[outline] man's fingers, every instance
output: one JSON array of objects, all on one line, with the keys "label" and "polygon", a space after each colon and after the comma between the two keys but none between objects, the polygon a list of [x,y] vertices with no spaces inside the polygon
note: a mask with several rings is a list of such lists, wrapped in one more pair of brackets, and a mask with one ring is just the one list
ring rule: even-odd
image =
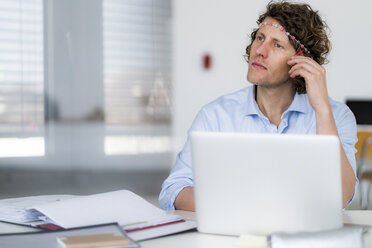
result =
[{"label": "man's fingers", "polygon": [[296,70],[303,69],[309,72],[313,71],[316,69],[312,66],[307,64],[301,63],[297,64],[296,64],[293,66],[292,67],[289,71],[289,75],[290,74],[294,71]]},{"label": "man's fingers", "polygon": [[322,67],[321,65],[320,65],[311,58],[302,56],[292,56],[287,62],[288,65],[292,65],[300,63],[305,63],[313,66],[317,68]]},{"label": "man's fingers", "polygon": [[310,75],[311,77],[311,72],[303,68],[299,68],[294,70],[290,73],[289,74],[291,78],[293,78],[297,76],[301,76],[301,77],[305,78],[305,82],[306,80]]}]

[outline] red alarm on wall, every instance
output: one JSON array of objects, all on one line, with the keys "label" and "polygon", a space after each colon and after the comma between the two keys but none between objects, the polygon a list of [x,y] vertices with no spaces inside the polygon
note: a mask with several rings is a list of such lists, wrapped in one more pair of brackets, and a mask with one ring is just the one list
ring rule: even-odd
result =
[{"label": "red alarm on wall", "polygon": [[210,54],[206,53],[207,54],[204,54],[202,59],[203,61],[203,66],[204,70],[208,70],[211,69],[212,63],[212,59]]}]

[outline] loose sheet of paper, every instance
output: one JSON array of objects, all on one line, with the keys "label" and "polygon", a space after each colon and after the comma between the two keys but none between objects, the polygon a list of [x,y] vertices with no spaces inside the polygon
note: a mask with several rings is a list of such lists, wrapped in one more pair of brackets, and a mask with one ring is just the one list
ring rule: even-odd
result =
[{"label": "loose sheet of paper", "polygon": [[39,205],[32,208],[42,213],[58,225],[64,228],[71,228],[75,227],[100,224],[113,222],[117,222],[121,225],[127,225],[135,223],[141,226],[148,224],[149,225],[168,222],[182,219],[180,216],[167,214],[166,212],[148,202],[139,196],[130,191],[124,190],[78,197],[56,202]]}]

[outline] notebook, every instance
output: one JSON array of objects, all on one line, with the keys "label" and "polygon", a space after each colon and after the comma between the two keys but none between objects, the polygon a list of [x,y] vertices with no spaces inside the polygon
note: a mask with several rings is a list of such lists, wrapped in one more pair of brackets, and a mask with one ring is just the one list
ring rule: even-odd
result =
[{"label": "notebook", "polygon": [[[107,244],[111,248],[137,248],[141,246],[127,235],[117,223],[111,223],[107,224],[75,228],[64,230],[41,232],[33,232],[4,234],[0,234],[0,248],[31,248],[35,247],[40,248],[72,248],[76,247],[83,248],[91,248],[99,246],[102,248],[108,248]],[[95,241],[94,245],[89,243],[89,241]],[[102,241],[106,239],[106,243]],[[85,238],[85,242],[80,242],[84,240]]]},{"label": "notebook", "polygon": [[199,232],[233,235],[249,234],[266,235],[276,232],[299,232],[328,230],[342,227],[342,196],[339,140],[336,136],[318,135],[288,135],[266,134],[230,133],[194,132],[191,136],[193,170],[194,176],[196,217]]},{"label": "notebook", "polygon": [[131,243],[130,239],[122,235],[109,233],[105,233],[103,234],[99,234],[77,235],[63,236],[57,237],[57,242],[61,248],[117,248],[130,247]]}]

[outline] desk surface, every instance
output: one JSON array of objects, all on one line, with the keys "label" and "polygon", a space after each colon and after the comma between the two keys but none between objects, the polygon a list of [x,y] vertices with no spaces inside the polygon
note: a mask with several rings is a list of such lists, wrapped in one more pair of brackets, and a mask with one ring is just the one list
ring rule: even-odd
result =
[{"label": "desk surface", "polygon": [[[235,242],[237,241],[237,237],[229,236],[205,234],[194,231],[190,231],[184,233],[172,235],[160,238],[140,242],[140,246],[144,248],[165,248],[169,247],[186,248],[219,247],[230,248],[228,247],[236,248]],[[351,224],[359,224],[372,225],[372,211],[344,211],[344,223]],[[0,233],[30,232],[35,231],[35,229],[6,223],[0,223]],[[181,215],[188,220],[195,220],[195,213],[184,211],[176,211],[176,214]],[[364,235],[365,247],[372,247],[372,230]]]},{"label": "desk surface", "polygon": [[[188,232],[155,239],[146,241],[140,242],[141,247],[146,248],[165,248],[169,247],[186,248],[194,247],[196,248],[213,247],[236,248],[237,237],[229,236],[217,235],[205,234],[195,231]],[[344,211],[344,223],[351,224],[357,224],[372,225],[372,211]],[[181,211],[176,211],[176,214],[181,215],[186,219],[191,220],[195,220],[195,213],[191,212]],[[364,235],[365,247],[372,247],[372,230]]]}]

